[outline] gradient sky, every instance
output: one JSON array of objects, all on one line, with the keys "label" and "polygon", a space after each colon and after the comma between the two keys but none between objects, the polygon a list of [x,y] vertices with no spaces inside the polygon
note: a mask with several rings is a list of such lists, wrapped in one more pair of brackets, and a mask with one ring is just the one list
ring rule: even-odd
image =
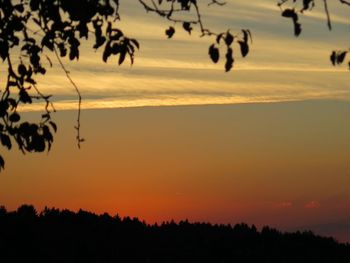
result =
[{"label": "gradient sky", "polygon": [[[41,210],[44,206],[74,209],[82,208],[93,211],[141,217],[149,222],[186,219],[218,223],[236,223],[242,221],[260,226],[267,224],[286,230],[311,229],[321,234],[332,235],[343,241],[350,241],[350,101],[349,72],[345,67],[333,68],[328,61],[330,50],[348,47],[350,21],[347,9],[333,1],[329,2],[335,27],[331,33],[327,29],[321,4],[301,19],[304,30],[300,38],[294,38],[291,21],[282,18],[274,0],[230,1],[223,7],[203,8],[203,18],[208,27],[221,32],[231,27],[233,32],[248,27],[253,33],[254,44],[247,59],[237,58],[234,72],[224,73],[223,65],[213,65],[206,54],[212,40],[198,38],[195,31],[191,37],[179,30],[172,40],[167,40],[163,31],[171,24],[151,14],[146,15],[137,1],[121,0],[122,21],[120,25],[128,35],[141,41],[141,49],[132,68],[128,64],[118,67],[115,59],[111,59],[107,65],[101,61],[101,53],[92,51],[90,42],[84,45],[79,63],[66,63],[83,94],[82,134],[87,140],[80,151],[76,148],[74,129],[76,114],[76,97],[65,76],[57,66],[39,81],[41,89],[55,95],[55,104],[59,112],[53,115],[59,126],[55,145],[49,154],[22,155],[17,151],[1,152],[7,161],[5,172],[0,174],[0,203],[13,210],[22,203],[31,203]],[[28,118],[38,118],[37,112],[27,112]],[[144,107],[140,106],[172,106],[168,107]]]}]

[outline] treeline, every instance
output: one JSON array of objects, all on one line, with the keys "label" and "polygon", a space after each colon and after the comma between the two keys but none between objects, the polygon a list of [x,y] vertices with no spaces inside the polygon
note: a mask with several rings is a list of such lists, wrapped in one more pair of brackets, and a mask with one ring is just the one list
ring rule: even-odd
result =
[{"label": "treeline", "polygon": [[29,205],[23,205],[15,211],[8,212],[4,207],[0,207],[0,262],[43,262],[47,263],[56,262],[64,263],[77,262],[141,262],[153,262],[176,263],[189,262],[193,263],[208,262],[214,263],[237,262],[334,262],[350,262],[350,244],[340,244],[333,239],[317,236],[310,232],[283,233],[270,227],[265,227],[259,232],[256,227],[245,224],[229,225],[214,225],[206,223],[190,223],[186,221],[176,222],[166,222],[159,225],[149,225],[135,218],[112,216],[105,214],[99,215],[81,210],[76,213],[68,210],[50,209],[46,208],[39,214],[34,207]]}]

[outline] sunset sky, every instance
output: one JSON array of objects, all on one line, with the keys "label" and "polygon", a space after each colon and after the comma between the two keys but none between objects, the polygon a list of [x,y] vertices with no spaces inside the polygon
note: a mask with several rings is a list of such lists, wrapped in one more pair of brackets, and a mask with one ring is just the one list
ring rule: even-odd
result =
[{"label": "sunset sky", "polygon": [[[333,31],[328,32],[321,0],[311,13],[307,12],[301,19],[304,31],[299,38],[294,38],[291,20],[282,18],[275,0],[228,0],[225,6],[203,6],[203,19],[206,25],[214,31],[224,31],[228,28],[237,33],[241,28],[249,28],[254,36],[249,57],[242,59],[237,46],[235,67],[232,72],[225,73],[223,63],[212,64],[207,54],[213,39],[198,38],[200,32],[194,31],[191,37],[176,24],[177,32],[172,40],[167,40],[164,31],[171,23],[143,10],[138,1],[120,0],[122,21],[118,22],[127,35],[139,40],[141,48],[132,67],[127,63],[118,68],[116,58],[111,58],[107,64],[102,62],[101,51],[93,52],[91,40],[83,45],[79,62],[65,62],[83,95],[82,135],[86,139],[80,151],[75,144],[76,95],[57,62],[44,78],[37,78],[42,92],[53,94],[57,112],[53,116],[59,127],[53,148],[49,154],[22,154],[16,150],[9,152],[2,148],[1,153],[6,161],[6,170],[0,174],[0,204],[11,210],[24,203],[34,204],[39,210],[46,206],[77,210],[81,208],[100,213],[106,211],[112,214],[136,216],[151,223],[174,219],[178,220],[187,218],[191,221],[208,221],[214,223],[238,223],[242,221],[259,226],[270,225],[285,230],[312,229],[317,233],[334,236],[343,241],[350,241],[350,97],[349,72],[346,66],[335,68],[329,62],[330,51],[349,47],[349,10],[336,1],[329,2],[333,23]],[[38,118],[37,107],[31,107],[26,114],[28,118]]]}]

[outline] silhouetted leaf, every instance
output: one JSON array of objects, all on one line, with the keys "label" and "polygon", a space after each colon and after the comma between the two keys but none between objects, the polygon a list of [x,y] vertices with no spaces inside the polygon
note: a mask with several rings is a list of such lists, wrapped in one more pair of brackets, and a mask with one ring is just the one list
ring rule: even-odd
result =
[{"label": "silhouetted leaf", "polygon": [[2,156],[0,154],[0,171],[4,169],[5,167],[5,162]]},{"label": "silhouetted leaf", "polygon": [[4,61],[8,55],[9,49],[8,43],[2,40],[0,40],[0,56],[2,59]]},{"label": "silhouetted leaf", "polygon": [[50,121],[49,123],[55,132],[57,132],[57,126],[54,122]]},{"label": "silhouetted leaf", "polygon": [[240,41],[238,41],[238,42],[240,46],[241,53],[243,57],[246,57],[249,52],[249,46],[246,42]]},{"label": "silhouetted leaf", "polygon": [[23,4],[18,4],[13,7],[19,12],[22,13],[24,12],[24,8]]},{"label": "silhouetted leaf", "polygon": [[301,9],[301,13],[302,12],[309,9],[313,7],[315,3],[314,4],[314,0],[303,0],[303,8]]},{"label": "silhouetted leaf", "polygon": [[53,142],[53,137],[48,126],[46,125],[45,124],[42,128],[43,136],[44,139],[49,142]]},{"label": "silhouetted leaf", "polygon": [[139,42],[135,39],[130,39],[131,43],[133,43],[137,48],[138,50],[140,47]]},{"label": "silhouetted leaf", "polygon": [[19,121],[20,119],[20,115],[16,112],[14,112],[14,113],[10,115],[9,119],[11,122],[15,122],[14,123]]},{"label": "silhouetted leaf", "polygon": [[36,152],[44,152],[46,147],[44,137],[39,135],[40,134],[34,134],[32,137],[32,146],[31,144],[32,150],[34,150]]},{"label": "silhouetted leaf", "polygon": [[220,44],[220,42],[224,34],[225,33],[220,33],[222,34],[218,34],[216,38],[216,40],[217,44]]},{"label": "silhouetted leaf", "polygon": [[294,24],[294,32],[295,36],[299,36],[300,35],[302,30],[301,25],[300,23],[296,22]]},{"label": "silhouetted leaf", "polygon": [[2,145],[6,147],[10,150],[11,150],[12,146],[12,144],[9,136],[3,133],[0,133],[0,137]]},{"label": "silhouetted leaf", "polygon": [[193,28],[191,27],[191,23],[187,22],[184,22],[183,24],[183,28],[186,30],[184,31],[187,31],[190,35]]},{"label": "silhouetted leaf", "polygon": [[103,55],[102,57],[104,62],[108,62],[107,61],[109,57],[112,53],[112,50],[110,44],[110,40],[106,45],[104,50]]},{"label": "silhouetted leaf", "polygon": [[225,68],[226,72],[230,71],[232,69],[234,61],[233,54],[233,50],[232,48],[228,48],[227,51],[226,55],[226,59]]},{"label": "silhouetted leaf", "polygon": [[242,29],[243,37],[243,41],[247,43],[248,43],[249,38],[250,40],[251,44],[253,42],[252,35],[250,31],[251,30],[246,29]]},{"label": "silhouetted leaf", "polygon": [[125,48],[121,50],[118,62],[119,66],[120,65],[124,62],[126,55],[127,52]]},{"label": "silhouetted leaf", "polygon": [[215,48],[215,44],[212,44],[209,48],[209,53],[211,60],[215,63],[217,63],[219,60],[219,50],[216,46]]},{"label": "silhouetted leaf", "polygon": [[286,9],[282,12],[282,16],[288,18],[296,19],[297,17],[297,15],[294,9]]},{"label": "silhouetted leaf", "polygon": [[225,38],[225,42],[227,46],[229,46],[233,43],[234,39],[233,35],[229,32],[227,32]]},{"label": "silhouetted leaf", "polygon": [[1,118],[7,115],[7,111],[9,107],[8,101],[3,100],[1,101],[0,102],[0,116]]},{"label": "silhouetted leaf", "polygon": [[17,106],[17,101],[16,100],[12,98],[8,98],[7,100],[9,105],[12,107],[12,110],[16,108]]},{"label": "silhouetted leaf", "polygon": [[105,43],[106,39],[106,38],[102,36],[97,38],[96,37],[96,42],[93,47],[94,49],[98,49],[100,47]]},{"label": "silhouetted leaf", "polygon": [[169,39],[172,38],[175,32],[175,28],[171,26],[165,31],[167,32],[165,32]]},{"label": "silhouetted leaf", "polygon": [[19,64],[18,68],[17,72],[18,70],[18,72],[22,77],[26,75],[27,73],[26,67],[22,64]]},{"label": "silhouetted leaf", "polygon": [[347,54],[347,51],[342,51],[344,52],[339,52],[339,54],[337,56],[337,64],[341,64],[343,63],[345,58]]},{"label": "silhouetted leaf", "polygon": [[32,99],[31,98],[27,92],[26,90],[22,89],[21,89],[19,93],[19,98],[21,102],[26,103],[32,104],[30,103],[32,103]]},{"label": "silhouetted leaf", "polygon": [[116,43],[112,45],[111,50],[112,54],[115,55],[120,53],[121,49],[120,45]]},{"label": "silhouetted leaf", "polygon": [[43,38],[41,42],[41,44],[44,48],[45,45],[49,50],[53,51],[54,49],[54,43],[52,38],[52,34],[47,33]]},{"label": "silhouetted leaf", "polygon": [[333,51],[330,57],[330,59],[334,67],[336,64],[336,60],[337,58],[336,51]]}]

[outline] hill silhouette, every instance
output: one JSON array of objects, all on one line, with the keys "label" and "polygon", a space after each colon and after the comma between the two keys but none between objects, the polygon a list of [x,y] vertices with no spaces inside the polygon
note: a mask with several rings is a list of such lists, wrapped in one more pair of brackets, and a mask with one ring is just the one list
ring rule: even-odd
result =
[{"label": "hill silhouette", "polygon": [[235,262],[350,262],[350,244],[340,244],[332,238],[321,237],[309,232],[283,233],[267,226],[258,231],[255,226],[249,226],[243,223],[234,226],[228,225],[214,225],[206,223],[190,223],[186,220],[176,223],[172,221],[163,223],[159,225],[149,225],[136,218],[113,216],[106,214],[99,215],[81,210],[77,212],[52,208],[46,208],[39,214],[32,205],[23,205],[15,211],[9,213],[4,207],[0,207],[0,262],[137,262],[212,262],[216,263]]}]

